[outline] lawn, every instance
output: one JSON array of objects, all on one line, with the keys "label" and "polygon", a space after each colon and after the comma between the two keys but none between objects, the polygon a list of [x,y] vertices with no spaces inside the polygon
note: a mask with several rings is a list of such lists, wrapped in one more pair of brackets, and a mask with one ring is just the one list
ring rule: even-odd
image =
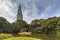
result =
[{"label": "lawn", "polygon": [[13,37],[15,38],[10,38],[4,40],[43,40],[41,39],[29,37]]},{"label": "lawn", "polygon": [[48,36],[43,34],[39,35],[35,34],[30,35],[32,34],[28,32],[29,33],[25,32],[21,32],[23,33],[15,34],[0,34],[0,40],[60,40],[60,36],[58,37],[52,35]]}]

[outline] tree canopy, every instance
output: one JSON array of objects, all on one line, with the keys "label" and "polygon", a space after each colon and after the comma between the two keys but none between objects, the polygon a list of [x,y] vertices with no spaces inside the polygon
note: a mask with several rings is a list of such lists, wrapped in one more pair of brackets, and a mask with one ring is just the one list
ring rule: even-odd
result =
[{"label": "tree canopy", "polygon": [[0,18],[0,33],[14,33],[25,32],[29,32],[27,31],[32,32],[32,34],[36,33],[37,34],[60,34],[60,17],[54,17],[46,19],[38,19],[32,20],[32,21],[29,25],[26,21],[22,20],[16,20],[15,22],[11,23],[8,22],[5,18],[1,17]]}]

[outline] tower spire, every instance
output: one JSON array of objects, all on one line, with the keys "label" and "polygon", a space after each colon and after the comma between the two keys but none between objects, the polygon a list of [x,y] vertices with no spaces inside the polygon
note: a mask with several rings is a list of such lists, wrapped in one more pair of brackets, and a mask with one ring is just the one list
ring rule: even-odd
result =
[{"label": "tower spire", "polygon": [[23,20],[23,17],[21,8],[21,4],[19,4],[17,16],[17,20]]}]

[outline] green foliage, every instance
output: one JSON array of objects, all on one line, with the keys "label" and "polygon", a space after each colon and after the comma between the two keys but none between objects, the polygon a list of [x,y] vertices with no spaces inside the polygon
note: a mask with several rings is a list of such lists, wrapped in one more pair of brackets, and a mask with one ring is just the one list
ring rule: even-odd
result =
[{"label": "green foliage", "polygon": [[1,17],[0,18],[0,33],[13,33],[26,32],[30,32],[40,34],[60,34],[60,17],[56,17],[45,19],[36,19],[31,22],[31,24],[26,23],[24,20],[17,20],[11,24],[11,23],[8,22],[5,18]]},{"label": "green foliage", "polygon": [[7,32],[5,33],[9,32],[7,31],[9,27],[10,23],[5,19],[6,18],[0,17],[0,33],[4,33]]},{"label": "green foliage", "polygon": [[[0,35],[0,39],[11,37],[15,36],[15,35],[11,36],[13,35],[10,35],[11,32],[11,34],[19,34],[20,37],[21,34],[18,33],[22,32],[21,33],[26,35],[25,31],[26,32],[28,33],[26,34],[30,34],[28,32],[32,33],[29,35],[32,36],[30,35],[34,36],[31,34],[34,34],[35,36],[35,34],[40,36],[41,35],[45,36],[43,35],[47,34],[46,37],[49,38],[47,37],[48,35],[50,39],[51,35],[53,35],[55,37],[57,36],[55,36],[56,34],[59,38],[60,36],[60,17],[54,17],[46,19],[37,19],[33,20],[30,24],[27,23],[23,20],[16,20],[15,22],[11,23],[8,22],[5,18],[1,17],[0,18],[0,33],[9,33],[9,34],[4,35],[6,34],[3,35],[3,34]],[[9,40],[14,39],[15,40],[15,39],[15,38],[13,38],[9,39],[11,38],[5,40]],[[18,40],[22,38],[19,37],[17,39],[16,37],[16,40]],[[45,39],[44,36],[43,38]],[[23,40],[25,40],[24,38]],[[18,35],[16,35],[16,36],[17,36]],[[29,40],[30,40],[30,39],[29,38]],[[31,40],[32,40],[32,39],[31,38]],[[34,40],[34,39],[33,38],[33,40]],[[36,38],[36,40],[37,40],[37,39]]]},{"label": "green foliage", "polygon": [[27,31],[29,26],[28,25],[24,20],[16,20],[14,23],[10,24],[5,18],[1,17],[0,18],[0,33],[18,33],[22,31]]},{"label": "green foliage", "polygon": [[30,27],[32,33],[39,33],[41,28],[40,28],[42,24],[43,24],[45,20],[43,19],[36,19],[32,21]]},{"label": "green foliage", "polygon": [[31,23],[31,27],[32,31],[31,30],[32,33],[43,34],[58,34],[56,33],[60,32],[59,28],[60,30],[60,17],[52,17],[54,18],[50,18],[43,20],[39,20],[37,19],[32,21]]},{"label": "green foliage", "polygon": [[16,33],[21,32],[26,30],[28,24],[24,21],[22,20],[19,20],[15,21],[13,24],[12,22],[13,29],[13,33]]}]

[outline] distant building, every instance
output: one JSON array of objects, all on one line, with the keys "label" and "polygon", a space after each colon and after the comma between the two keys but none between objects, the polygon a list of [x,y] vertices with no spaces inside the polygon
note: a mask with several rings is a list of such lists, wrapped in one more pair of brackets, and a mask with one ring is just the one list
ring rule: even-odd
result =
[{"label": "distant building", "polygon": [[21,4],[19,4],[17,16],[17,20],[23,20],[23,17],[21,8]]}]

